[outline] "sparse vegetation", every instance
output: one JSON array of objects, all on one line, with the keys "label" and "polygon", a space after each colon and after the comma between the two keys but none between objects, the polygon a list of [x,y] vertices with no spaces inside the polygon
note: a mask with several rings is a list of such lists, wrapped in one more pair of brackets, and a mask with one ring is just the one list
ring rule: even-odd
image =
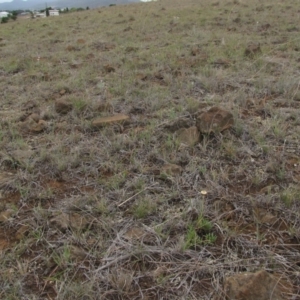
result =
[{"label": "sparse vegetation", "polygon": [[[292,0],[278,3],[257,1],[161,0],[156,2],[104,7],[100,10],[82,9],[56,18],[16,20],[0,27],[0,282],[0,299],[100,299],[114,299],[226,299],[224,283],[229,275],[265,270],[284,282],[277,285],[287,287],[282,292],[282,299],[298,299],[300,295],[300,253],[299,208],[300,155],[299,28],[300,1]],[[214,129],[214,122],[205,127],[199,120],[200,114],[219,107],[228,113],[228,121]]]}]

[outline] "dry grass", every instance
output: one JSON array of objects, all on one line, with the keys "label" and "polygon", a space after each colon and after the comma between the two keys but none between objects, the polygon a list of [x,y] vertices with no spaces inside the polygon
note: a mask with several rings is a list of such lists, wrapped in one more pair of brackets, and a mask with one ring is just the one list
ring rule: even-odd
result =
[{"label": "dry grass", "polygon": [[[300,126],[299,119],[300,97],[299,82],[300,52],[298,1],[289,0],[279,3],[255,1],[162,1],[104,8],[37,20],[19,20],[0,25],[0,98],[0,250],[0,299],[225,299],[222,282],[226,276],[242,271],[267,270],[281,275],[293,285],[292,295],[285,295],[286,299],[298,299],[300,294],[299,269],[299,207],[300,153],[299,142]],[[179,119],[194,125],[195,112],[215,105],[221,106],[234,114],[235,127],[221,134],[203,137],[195,147],[188,147],[180,143],[172,128]],[[118,113],[129,114],[132,122],[96,129],[91,124],[95,118]],[[24,132],[24,120],[33,112],[46,122],[45,130],[38,134]],[[56,113],[54,104],[60,98],[72,104],[73,110],[63,115]],[[182,169],[181,175],[173,176],[161,171],[166,163],[178,164]],[[260,45],[261,53],[244,52],[249,44]]]}]

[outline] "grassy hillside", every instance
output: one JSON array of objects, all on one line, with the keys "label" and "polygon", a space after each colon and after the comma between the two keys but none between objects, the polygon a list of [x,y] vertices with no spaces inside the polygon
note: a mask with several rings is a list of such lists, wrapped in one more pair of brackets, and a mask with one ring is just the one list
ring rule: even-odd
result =
[{"label": "grassy hillside", "polygon": [[[226,299],[224,282],[227,277],[240,272],[266,270],[287,283],[281,299],[298,299],[300,294],[299,260],[300,143],[300,95],[299,84],[300,72],[299,1],[230,1],[162,0],[158,2],[109,7],[43,19],[10,21],[0,27],[0,299]],[[235,122],[231,128],[217,133],[189,135],[199,115],[215,105],[232,113]],[[118,122],[103,117],[121,118]],[[104,120],[113,121],[105,126]]]}]

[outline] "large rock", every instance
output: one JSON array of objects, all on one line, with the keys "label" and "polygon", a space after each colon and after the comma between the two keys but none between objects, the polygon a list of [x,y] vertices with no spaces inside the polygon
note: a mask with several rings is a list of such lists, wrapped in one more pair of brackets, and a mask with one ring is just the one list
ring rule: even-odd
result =
[{"label": "large rock", "polygon": [[184,144],[193,147],[191,146],[195,146],[199,141],[199,132],[196,126],[193,126],[189,128],[182,128],[176,132],[176,135],[179,141]]},{"label": "large rock", "polygon": [[217,107],[213,107],[206,112],[199,114],[196,121],[196,125],[200,133],[214,133],[221,132],[233,126],[234,123],[233,114],[221,108]]},{"label": "large rock", "polygon": [[107,117],[103,117],[96,119],[92,122],[92,126],[97,128],[101,128],[107,125],[116,124],[123,124],[129,122],[130,117],[124,114],[118,114],[116,115]]},{"label": "large rock", "polygon": [[264,270],[262,270],[255,273],[247,273],[249,272],[242,273],[226,278],[224,282],[224,288],[226,296],[226,299],[231,300],[282,300],[287,299],[280,294],[291,292],[291,286],[288,282],[276,277],[269,273]]}]

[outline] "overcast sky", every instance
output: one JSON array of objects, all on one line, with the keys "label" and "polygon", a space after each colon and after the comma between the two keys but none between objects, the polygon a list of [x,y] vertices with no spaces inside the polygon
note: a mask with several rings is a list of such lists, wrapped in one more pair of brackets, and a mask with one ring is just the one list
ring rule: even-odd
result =
[{"label": "overcast sky", "polygon": [[0,3],[7,2],[11,2],[13,0],[0,0]]}]

